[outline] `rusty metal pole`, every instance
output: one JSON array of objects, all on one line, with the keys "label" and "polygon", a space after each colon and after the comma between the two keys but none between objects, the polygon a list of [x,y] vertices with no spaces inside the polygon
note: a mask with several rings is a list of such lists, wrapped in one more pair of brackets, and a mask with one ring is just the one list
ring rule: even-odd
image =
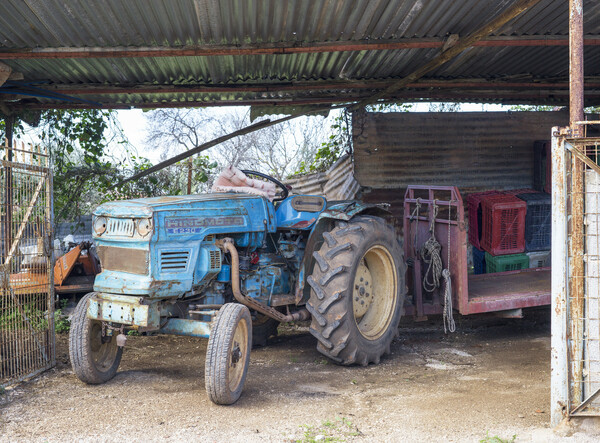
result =
[{"label": "rusty metal pole", "polygon": [[560,127],[553,127],[552,132],[552,153],[551,157],[552,189],[552,262],[551,285],[552,289],[551,312],[551,425],[556,427],[567,415],[567,408],[569,396],[568,343],[567,297],[568,289],[567,206],[566,161],[565,138],[560,133]]},{"label": "rusty metal pole", "polygon": [[[3,262],[11,246],[12,240],[11,231],[12,209],[13,204],[12,175],[12,169],[10,166],[6,166],[4,176],[5,180],[2,184],[4,187],[4,203],[6,208],[1,225],[3,236],[2,247],[3,245],[2,256]],[[14,116],[5,116],[5,143],[6,161],[11,162],[13,154],[12,148],[13,146],[14,120]]]},{"label": "rusty metal pole", "polygon": [[[584,219],[584,163],[573,157],[571,163],[571,238],[569,255],[571,263],[569,316],[571,320],[571,335],[572,345],[570,351],[570,357],[573,378],[571,402],[573,406],[577,406],[582,400],[583,388],[584,306],[584,233],[583,229]],[[583,59],[584,55],[583,22],[583,0],[569,0],[569,41],[570,63],[570,126],[572,137],[577,138],[583,137],[583,126],[576,123],[582,121],[584,117],[584,84]]]}]

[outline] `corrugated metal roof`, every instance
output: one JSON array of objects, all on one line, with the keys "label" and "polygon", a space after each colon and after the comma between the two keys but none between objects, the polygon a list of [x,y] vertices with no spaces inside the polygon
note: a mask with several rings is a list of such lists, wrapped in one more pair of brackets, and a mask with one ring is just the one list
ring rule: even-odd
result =
[{"label": "corrugated metal roof", "polygon": [[[370,43],[432,41],[441,43],[449,34],[468,35],[512,5],[517,0],[297,0],[293,1],[271,0],[97,0],[93,2],[69,0],[5,0],[0,3],[0,60],[25,76],[25,81],[46,81],[44,87],[95,86],[221,85],[244,86],[267,83],[275,91],[284,83],[301,81],[328,82],[346,80],[350,86],[356,81],[387,80],[402,78],[440,53],[440,47],[398,49],[344,50],[343,43]],[[426,76],[424,80],[489,79],[514,79],[568,81],[568,46],[551,46],[523,47],[473,47]],[[541,0],[538,4],[492,34],[497,39],[550,38],[555,40],[568,35],[568,3],[563,0]],[[240,94],[172,93],[158,97],[130,97],[115,88],[114,93],[90,97],[100,103],[142,106],[144,102],[187,102],[240,101]],[[137,56],[134,50],[209,48],[224,48],[226,55],[198,56]],[[600,1],[584,0],[584,31],[591,39],[600,36]],[[586,76],[600,78],[600,39],[585,50]],[[130,51],[132,56],[62,58],[70,51],[96,51],[100,49]],[[331,93],[323,90],[284,92],[273,99],[284,101],[296,97],[318,99]],[[265,44],[285,48],[303,47],[308,53],[264,53]],[[418,89],[414,96],[434,98],[432,93],[444,88]],[[48,50],[56,47],[53,58],[41,58],[31,52]],[[460,92],[482,89],[462,87],[451,92],[458,99],[465,97]],[[262,93],[244,91],[245,100],[260,99]],[[338,49],[318,50],[325,43],[342,45]],[[359,94],[338,94],[340,100],[356,98]],[[531,101],[544,101],[553,95],[548,92]],[[500,96],[509,98],[514,91],[508,88]],[[53,101],[33,99],[29,103],[57,103]],[[237,48],[253,50],[237,55],[233,51]],[[482,94],[481,101],[496,99]],[[599,85],[587,89],[600,91]]]}]

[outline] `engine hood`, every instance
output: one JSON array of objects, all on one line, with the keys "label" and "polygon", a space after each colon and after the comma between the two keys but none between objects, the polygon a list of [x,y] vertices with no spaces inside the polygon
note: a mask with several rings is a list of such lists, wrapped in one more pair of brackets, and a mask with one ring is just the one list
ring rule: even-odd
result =
[{"label": "engine hood", "polygon": [[193,195],[171,196],[136,199],[108,202],[101,205],[92,213],[96,216],[136,218],[151,217],[154,212],[163,211],[170,211],[180,209],[184,205],[188,208],[191,206],[201,206],[205,202],[216,202],[220,201],[224,202],[233,200],[237,201],[242,200],[261,200],[264,198],[253,195],[234,193],[209,193],[207,194]]}]

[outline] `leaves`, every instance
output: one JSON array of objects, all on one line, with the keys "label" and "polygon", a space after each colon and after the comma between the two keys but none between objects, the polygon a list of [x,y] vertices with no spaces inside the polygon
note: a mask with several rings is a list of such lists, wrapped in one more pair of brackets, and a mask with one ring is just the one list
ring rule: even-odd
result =
[{"label": "leaves", "polygon": [[[128,168],[135,169],[140,161],[125,161],[116,159],[109,153],[111,144],[118,144],[126,159],[133,157],[132,149],[122,131],[116,117],[116,112],[101,110],[49,110],[41,112],[37,121],[37,129],[22,123],[26,120],[32,122],[32,116],[23,114],[16,116],[14,130],[16,137],[26,135],[39,139],[42,144],[47,146],[51,156],[53,171],[55,220],[77,220],[80,215],[90,213],[97,204],[114,195],[110,190],[114,183],[124,177]],[[0,120],[0,137],[4,131],[4,121]],[[124,193],[121,198],[128,196]]]}]

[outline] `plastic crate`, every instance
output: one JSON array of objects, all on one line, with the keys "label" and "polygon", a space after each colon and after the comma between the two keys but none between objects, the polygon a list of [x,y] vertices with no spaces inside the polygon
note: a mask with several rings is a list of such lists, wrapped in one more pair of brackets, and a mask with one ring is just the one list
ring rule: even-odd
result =
[{"label": "plastic crate", "polygon": [[534,252],[529,252],[526,254],[529,258],[529,267],[532,268],[547,267],[551,266],[551,251],[536,251]]},{"label": "plastic crate", "polygon": [[519,188],[521,189],[516,189],[508,190],[504,191],[504,193],[509,195],[516,196],[519,194],[528,193],[534,193],[539,192],[534,189],[528,188]]},{"label": "plastic crate", "polygon": [[529,268],[529,257],[525,254],[516,254],[497,256],[493,256],[486,251],[485,257],[487,273],[494,273],[520,270]]},{"label": "plastic crate", "polygon": [[473,262],[474,270],[474,274],[486,274],[486,269],[485,252],[473,247],[472,250]]},{"label": "plastic crate", "polygon": [[529,193],[525,194],[519,194],[517,197],[525,201],[527,205],[525,223],[525,243],[526,251],[542,251],[551,249],[551,195],[544,193]]},{"label": "plastic crate", "polygon": [[481,245],[484,250],[495,256],[521,253],[525,251],[525,228],[526,202],[516,197],[506,194],[485,196],[482,201],[482,228]]},{"label": "plastic crate", "polygon": [[467,196],[468,219],[469,225],[468,236],[469,240],[473,247],[481,251],[483,250],[480,243],[482,228],[482,220],[481,201],[484,196],[495,195],[500,195],[501,192],[494,190],[475,193],[473,193]]},{"label": "plastic crate", "polygon": [[550,149],[551,145],[551,141],[538,141],[540,140],[534,142],[534,188],[539,191],[551,192],[551,171],[550,167],[551,163]]}]

